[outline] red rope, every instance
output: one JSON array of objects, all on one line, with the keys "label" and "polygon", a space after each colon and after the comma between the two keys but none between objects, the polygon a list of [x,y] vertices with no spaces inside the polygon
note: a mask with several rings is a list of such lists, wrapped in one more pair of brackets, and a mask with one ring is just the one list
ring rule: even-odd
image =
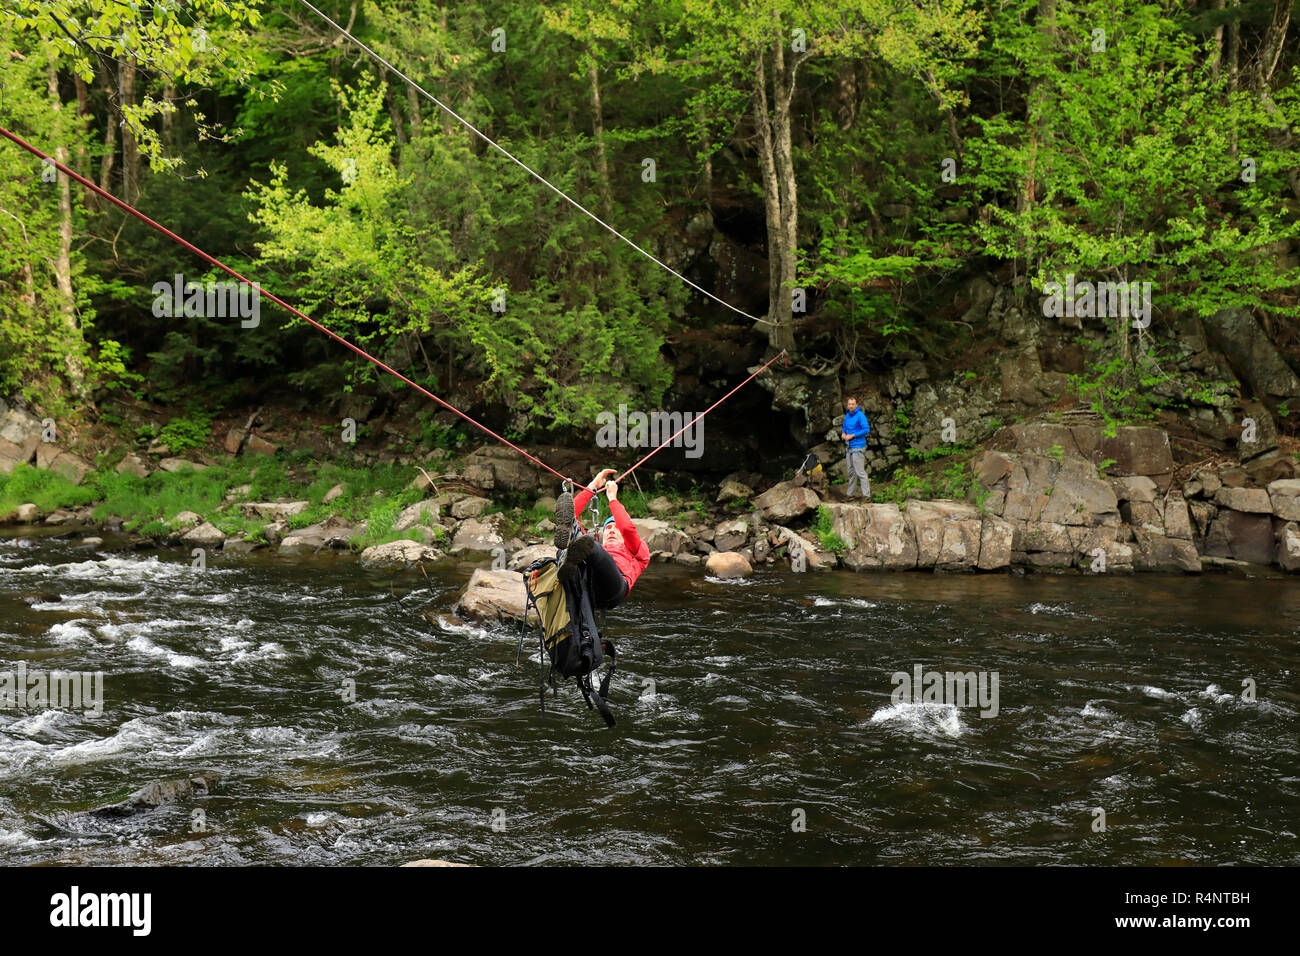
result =
[{"label": "red rope", "polygon": [[788,365],[787,351],[783,350],[776,355],[720,399],[673,435],[658,446],[620,475],[614,480],[620,483],[638,467],[669,444],[679,436],[741,388],[760,374],[779,358],[786,356]]},{"label": "red rope", "polygon": [[[295,316],[305,321],[357,354],[406,383],[490,436],[569,484],[578,484],[479,422],[294,307],[195,246],[176,234],[1,126],[0,134],[39,158],[51,164],[63,173],[216,267],[251,287]],[[620,482],[710,412],[780,358],[785,357],[788,366],[788,354],[783,350],[685,426],[634,464],[615,480]]]},{"label": "red rope", "polygon": [[0,126],[0,134],[43,160],[48,162],[70,177],[213,265],[256,290],[297,317],[307,322],[359,355],[398,378],[487,434],[566,482],[573,483],[570,479],[416,383],[273,294],[264,290],[258,285],[119,199],[4,128]]}]

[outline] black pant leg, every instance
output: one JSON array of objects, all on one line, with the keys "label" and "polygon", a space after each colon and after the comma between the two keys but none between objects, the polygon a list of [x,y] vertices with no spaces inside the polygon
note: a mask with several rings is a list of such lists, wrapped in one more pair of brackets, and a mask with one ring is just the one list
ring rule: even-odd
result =
[{"label": "black pant leg", "polygon": [[611,609],[621,602],[630,589],[626,580],[613,558],[598,542],[593,552],[586,562],[591,571],[592,591],[591,595],[593,606],[605,609]]}]

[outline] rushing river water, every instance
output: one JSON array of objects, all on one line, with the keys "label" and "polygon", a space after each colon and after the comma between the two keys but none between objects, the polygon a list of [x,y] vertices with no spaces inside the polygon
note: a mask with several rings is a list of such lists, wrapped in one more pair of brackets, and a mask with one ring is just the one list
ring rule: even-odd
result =
[{"label": "rushing river water", "polygon": [[[420,610],[448,611],[470,571],[463,564],[398,575],[363,570],[353,558],[213,557],[203,572],[182,552],[94,552],[67,540],[0,538],[0,669],[103,671],[103,714],[36,708],[0,709],[0,864],[389,864],[430,857],[470,863],[811,864],[1300,863],[1300,589],[1293,581],[1227,577],[759,573],[744,583],[712,582],[699,572],[655,563],[608,624],[621,653],[611,701],[620,724],[609,732],[570,682],[539,716],[536,657],[515,668],[516,630],[435,625]],[[924,670],[998,672],[997,715],[934,703],[893,703],[891,674]],[[215,793],[117,820],[74,812],[153,781],[205,771],[222,774]],[[1256,700],[1243,699],[1243,679],[1254,680]]]}]

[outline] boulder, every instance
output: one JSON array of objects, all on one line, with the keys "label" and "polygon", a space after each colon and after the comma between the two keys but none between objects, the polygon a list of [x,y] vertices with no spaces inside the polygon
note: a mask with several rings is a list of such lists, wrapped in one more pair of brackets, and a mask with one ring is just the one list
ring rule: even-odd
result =
[{"label": "boulder", "polygon": [[1069,554],[1075,550],[1075,542],[1070,535],[1070,528],[1060,523],[1036,522],[1012,522],[1014,531],[1012,547],[1014,551],[1027,553],[1038,552]]},{"label": "boulder", "polygon": [[970,569],[978,564],[981,535],[981,518],[977,509],[969,503],[949,500],[924,501],[909,499],[905,504],[905,517],[913,532],[918,552],[917,567],[933,567],[940,570]]},{"label": "boulder", "polygon": [[1111,479],[1111,484],[1118,501],[1123,502],[1154,503],[1157,492],[1156,484],[1148,477],[1143,475],[1135,475]]},{"label": "boulder", "polygon": [[1119,509],[1124,522],[1135,528],[1139,528],[1155,533],[1163,533],[1163,521],[1155,503],[1137,502],[1124,502]]},{"label": "boulder", "polygon": [[778,521],[787,521],[816,509],[821,503],[816,493],[806,487],[798,487],[790,480],[778,484],[753,500],[754,506],[759,509],[765,518]]},{"label": "boulder", "polygon": [[982,519],[981,528],[979,558],[976,566],[981,570],[995,570],[1008,567],[1011,563],[1014,526],[1010,522],[999,517],[987,516]]},{"label": "boulder", "polygon": [[268,541],[274,543],[276,539],[273,535],[279,537],[279,553],[290,554],[309,554],[325,548],[346,548],[359,530],[337,516],[332,516],[323,522],[290,531],[282,520],[267,525],[263,531]]},{"label": "boulder", "polygon": [[394,521],[393,530],[397,532],[406,532],[414,530],[421,534],[426,542],[434,539],[434,534],[428,529],[438,525],[439,513],[439,507],[435,501],[426,499],[415,503],[403,509]]},{"label": "boulder", "polygon": [[1015,463],[1013,459],[1002,453],[996,451],[986,450],[979,453],[969,464],[973,475],[985,489],[991,489],[1010,476]]},{"label": "boulder", "polygon": [[1089,567],[1095,551],[1099,548],[1108,553],[1107,560],[1120,532],[1118,527],[1098,527],[1088,528],[1077,526],[1068,526],[1066,530],[1070,545],[1078,558],[1081,567]]},{"label": "boulder", "polygon": [[192,528],[204,523],[203,517],[197,513],[187,510],[179,513],[171,519],[170,523],[173,527],[180,528]]},{"label": "boulder", "polygon": [[670,500],[663,496],[657,496],[647,504],[647,508],[653,515],[661,515],[671,513],[677,510]]},{"label": "boulder", "polygon": [[40,514],[38,506],[33,503],[26,503],[21,505],[16,509],[15,516],[16,522],[22,524],[32,524],[39,520]]},{"label": "boulder", "polygon": [[1233,371],[1256,397],[1275,396],[1280,398],[1300,397],[1300,381],[1279,353],[1250,310],[1239,307],[1221,309],[1203,322],[1207,336],[1226,357]]},{"label": "boulder", "polygon": [[222,779],[218,773],[201,773],[187,778],[156,781],[140,789],[122,801],[93,808],[85,812],[91,816],[116,818],[129,816],[194,796],[207,796]]},{"label": "boulder", "polygon": [[51,471],[61,475],[76,486],[87,475],[94,467],[84,459],[51,443],[41,442],[37,448],[36,464],[38,468]]},{"label": "boulder", "polygon": [[1126,426],[1118,429],[1115,437],[1101,437],[1095,463],[1109,459],[1115,460],[1108,470],[1111,475],[1120,477],[1138,475],[1150,476],[1156,479],[1156,484],[1163,488],[1168,486],[1174,467],[1168,435],[1163,429],[1145,426]]},{"label": "boulder", "polygon": [[1068,525],[1083,525],[1090,526],[1118,524],[1120,519],[1115,491],[1109,483],[1096,477],[1090,465],[1078,458],[1059,462],[1048,499],[1040,513],[1040,520]]},{"label": "boulder", "polygon": [[732,479],[726,479],[721,483],[719,492],[715,500],[717,502],[728,502],[738,499],[748,500],[753,497],[754,491],[751,487],[739,481]]},{"label": "boulder", "polygon": [[506,620],[523,621],[527,600],[523,577],[519,572],[502,570],[496,571],[479,568],[475,569],[465,590],[460,596],[454,608],[454,613],[464,619],[487,623]]},{"label": "boulder", "polygon": [[450,513],[453,518],[459,519],[476,518],[481,516],[486,508],[491,504],[489,499],[477,496],[467,496],[454,501],[450,507]]},{"label": "boulder", "polygon": [[1153,571],[1179,571],[1198,573],[1202,570],[1198,552],[1190,541],[1174,539],[1158,534],[1151,534],[1144,531],[1135,531],[1132,562],[1135,569]]},{"label": "boulder", "polygon": [[501,489],[518,492],[533,492],[538,488],[542,472],[511,449],[497,445],[480,447],[467,456],[464,471],[466,480],[485,490]]},{"label": "boulder", "polygon": [[1279,524],[1276,533],[1276,548],[1277,562],[1282,569],[1289,571],[1295,571],[1300,570],[1300,526],[1294,520]]},{"label": "boulder", "polygon": [[164,471],[171,473],[176,473],[188,469],[196,471],[202,471],[206,470],[207,466],[200,463],[193,462],[185,459],[174,457],[168,457],[159,462],[159,468]]},{"label": "boulder", "polygon": [[1227,557],[1255,564],[1273,564],[1276,550],[1271,516],[1249,513],[1228,509],[1221,509],[1212,523],[1206,537],[1205,554],[1217,557]]},{"label": "boulder", "polygon": [[743,546],[749,538],[749,526],[746,521],[739,519],[720,523],[714,530],[713,544],[716,549],[721,552],[732,551]]},{"label": "boulder", "polygon": [[9,474],[17,465],[31,463],[41,442],[42,423],[29,413],[18,409],[5,409],[0,417],[0,474]]},{"label": "boulder", "polygon": [[208,548],[216,548],[222,545],[226,539],[226,535],[210,523],[204,522],[181,537],[181,541],[187,545]]},{"label": "boulder", "polygon": [[504,541],[493,524],[475,519],[466,519],[457,526],[449,552],[456,555],[467,552],[488,553],[504,546]]},{"label": "boulder", "polygon": [[720,551],[710,555],[705,563],[706,572],[710,575],[724,579],[742,578],[752,576],[753,570],[749,561],[741,554],[734,552],[724,552]]},{"label": "boulder", "polygon": [[1071,552],[1018,552],[1013,552],[1013,564],[1037,568],[1054,569],[1064,569],[1073,567],[1076,562],[1076,556]]},{"label": "boulder", "polygon": [[340,484],[336,484],[323,496],[322,503],[329,504],[336,500],[344,494],[344,487]]},{"label": "boulder", "polygon": [[222,551],[237,554],[247,554],[267,546],[262,542],[234,537],[228,537],[222,545]]},{"label": "boulder", "polygon": [[1287,521],[1295,521],[1300,520],[1300,479],[1285,479],[1271,482],[1267,488],[1273,514],[1278,518]]},{"label": "boulder", "polygon": [[246,517],[257,517],[269,521],[282,521],[306,511],[310,506],[310,501],[298,501],[294,502],[240,502],[239,507]]},{"label": "boulder", "polygon": [[1164,532],[1167,537],[1176,539],[1191,540],[1193,536],[1186,500],[1177,495],[1170,495],[1165,503],[1164,514]]},{"label": "boulder", "polygon": [[399,540],[369,547],[362,552],[360,560],[363,567],[372,568],[406,567],[424,560],[433,560],[439,557],[439,551],[422,543],[408,540]]},{"label": "boulder", "polygon": [[673,563],[686,566],[697,566],[704,560],[700,555],[683,552],[672,556],[671,559]]},{"label": "boulder", "polygon": [[788,528],[777,525],[769,532],[769,540],[776,547],[785,547],[793,565],[795,551],[801,551],[804,556],[805,565],[808,570],[827,570],[834,567],[836,560],[835,556],[822,551],[814,543]]},{"label": "boulder", "polygon": [[825,506],[832,517],[831,530],[845,542],[846,548],[841,556],[846,566],[855,571],[867,569],[896,570],[915,568],[917,564],[917,546],[913,530],[896,504],[886,503],[864,505],[829,503]]},{"label": "boulder", "polygon": [[507,568],[512,571],[519,571],[536,561],[543,558],[556,556],[556,550],[552,544],[537,544],[519,549],[509,556]]},{"label": "boulder", "polygon": [[670,526],[667,522],[660,519],[636,518],[633,522],[640,536],[650,551],[661,551],[673,555],[689,547],[690,537],[683,532]]},{"label": "boulder", "polygon": [[1221,507],[1235,511],[1253,514],[1273,514],[1273,508],[1269,492],[1263,489],[1253,488],[1230,488],[1226,487],[1219,490],[1215,496],[1215,503]]},{"label": "boulder", "polygon": [[268,456],[274,455],[278,450],[279,447],[255,434],[251,434],[247,439],[245,446],[247,453]]},{"label": "boulder", "polygon": [[140,478],[146,478],[152,472],[145,461],[134,452],[130,452],[118,464],[115,469],[118,474],[125,474]]},{"label": "boulder", "polygon": [[227,432],[223,442],[223,446],[226,452],[231,455],[237,455],[241,449],[247,434],[244,428],[236,426],[232,426]]},{"label": "boulder", "polygon": [[1250,460],[1244,466],[1253,484],[1268,486],[1272,481],[1294,479],[1300,476],[1300,463],[1291,455],[1279,449],[1275,449]]}]

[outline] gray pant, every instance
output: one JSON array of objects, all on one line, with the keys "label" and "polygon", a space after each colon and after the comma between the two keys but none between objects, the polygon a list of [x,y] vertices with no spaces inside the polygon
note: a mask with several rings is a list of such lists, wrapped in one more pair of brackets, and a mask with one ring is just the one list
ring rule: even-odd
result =
[{"label": "gray pant", "polygon": [[868,475],[865,465],[865,454],[863,449],[848,449],[846,453],[846,462],[848,473],[848,484],[846,490],[846,497],[853,497],[855,484],[860,480],[861,486],[861,492],[864,497],[870,497],[871,493]]}]

